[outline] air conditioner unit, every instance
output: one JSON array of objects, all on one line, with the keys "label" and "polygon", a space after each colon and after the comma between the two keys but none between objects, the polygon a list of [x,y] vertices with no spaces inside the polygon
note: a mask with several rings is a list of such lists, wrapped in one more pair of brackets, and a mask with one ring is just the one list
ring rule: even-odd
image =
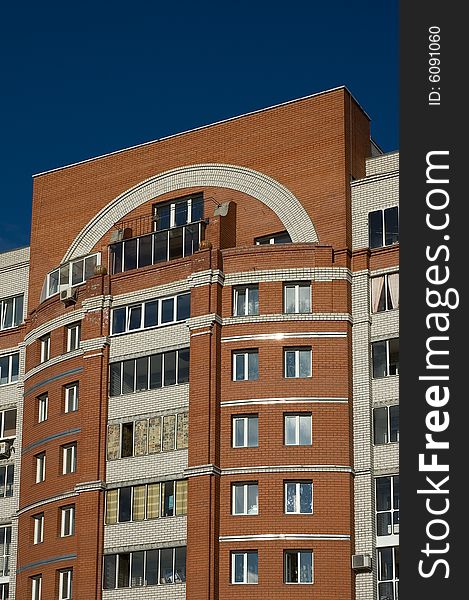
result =
[{"label": "air conditioner unit", "polygon": [[77,292],[76,288],[68,287],[61,287],[60,292],[60,300],[67,306],[71,305],[76,303],[77,293]]},{"label": "air conditioner unit", "polygon": [[359,554],[355,555],[352,555],[352,569],[356,571],[360,571],[371,570],[372,566],[371,561],[371,556],[367,554]]},{"label": "air conditioner unit", "polygon": [[9,458],[11,453],[11,445],[9,441],[0,441],[0,458]]}]

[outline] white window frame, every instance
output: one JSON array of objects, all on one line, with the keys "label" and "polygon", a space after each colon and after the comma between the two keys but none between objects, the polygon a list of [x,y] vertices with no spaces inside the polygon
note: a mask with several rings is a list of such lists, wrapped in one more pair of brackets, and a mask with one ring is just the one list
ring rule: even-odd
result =
[{"label": "white window frame", "polygon": [[[8,385],[14,382],[18,381],[20,368],[19,359],[19,352],[17,352],[7,355],[2,355],[0,358],[4,359],[8,359],[8,373],[6,377],[7,381],[3,383],[0,383],[0,386]],[[17,356],[18,358],[17,363],[18,361],[18,372],[14,377],[13,372],[13,357]],[[3,379],[3,372],[2,377]]]},{"label": "white window frame", "polygon": [[[314,583],[314,555],[313,551],[308,549],[302,550],[288,550],[284,551],[284,583],[288,585],[310,585]],[[298,556],[298,578],[299,580],[295,582],[291,581],[287,581],[287,554],[295,554],[295,552]],[[308,552],[311,556],[311,581],[301,581],[301,554],[307,554]]]},{"label": "white window frame", "polygon": [[36,477],[35,482],[38,483],[45,481],[46,475],[46,452],[41,452],[35,456],[36,464]]},{"label": "white window frame", "polygon": [[[307,412],[305,413],[288,413],[284,414],[284,442],[286,446],[312,446],[312,414]],[[306,444],[300,442],[300,417],[308,417],[310,421],[310,441]],[[287,419],[294,418],[295,420],[295,443],[287,443],[286,425]]]},{"label": "white window frame", "polygon": [[[15,408],[9,408],[0,411],[0,439],[14,439],[16,436],[16,432],[18,427],[17,418],[17,409]],[[5,433],[5,414],[10,411],[14,411],[16,414],[16,427],[15,434],[13,435],[6,436]]]},{"label": "white window frame", "polygon": [[[234,483],[232,485],[232,515],[235,516],[254,516],[259,514],[259,508],[258,503],[255,508],[255,512],[248,512],[248,490],[249,486],[255,486],[257,489],[258,502],[259,502],[258,487],[258,481],[250,481],[252,482]],[[242,490],[243,498],[243,512],[236,512],[236,494],[238,490]]]},{"label": "white window frame", "polygon": [[367,223],[369,228],[370,214],[381,212],[381,222],[382,230],[381,243],[379,246],[375,246],[371,247],[368,232],[368,246],[371,250],[380,248],[384,248],[395,245],[399,243],[400,229],[399,226],[398,233],[398,241],[391,244],[386,244],[386,226],[385,219],[384,215],[386,210],[397,209],[397,213],[398,225],[399,223],[399,206],[394,205],[382,209],[378,209],[368,212]]},{"label": "white window frame", "polygon": [[[41,301],[57,294],[64,287],[75,287],[86,282],[86,261],[96,256],[96,267],[101,266],[101,253],[98,252],[87,255],[64,264],[50,272],[46,275],[45,288],[41,297]],[[72,279],[73,269],[73,265],[80,262],[83,262],[83,276],[81,281],[72,285],[73,277]],[[55,273],[57,277],[57,289],[52,292],[51,289],[51,278]],[[61,283],[61,271],[65,270],[66,269],[68,270],[66,283]]]},{"label": "white window frame", "polygon": [[[62,446],[62,475],[70,474],[76,472],[77,464],[77,443],[73,443]],[[67,467],[70,462],[70,471]],[[70,454],[70,460],[68,459]]]},{"label": "white window frame", "polygon": [[[61,514],[61,518],[60,537],[69,537],[74,535],[75,527],[75,505],[68,505],[60,508]],[[66,533],[67,529],[71,532]]]},{"label": "white window frame", "polygon": [[31,599],[34,600],[41,600],[42,596],[42,575],[31,576]]},{"label": "white window frame", "polygon": [[[258,349],[254,349],[250,350],[234,351],[232,355],[233,356],[232,361],[232,375],[233,381],[254,381],[258,380],[258,376],[254,378],[249,377],[249,355],[256,354],[258,358]],[[239,379],[236,378],[236,360],[238,356],[243,356],[243,373],[244,377]],[[259,373],[259,361],[258,363],[258,375]]]},{"label": "white window frame", "polygon": [[47,420],[48,416],[48,395],[47,393],[39,395],[38,398],[38,423],[41,423]]},{"label": "white window frame", "polygon": [[[312,351],[311,347],[297,348],[284,348],[284,377],[288,379],[307,379],[312,377]],[[309,374],[305,376],[300,374],[300,353],[309,353]],[[295,375],[291,376],[287,375],[287,353],[294,353],[295,357]]]},{"label": "white window frame", "polygon": [[[379,587],[381,583],[391,583],[393,590],[393,596],[394,600],[397,600],[398,595],[396,594],[397,588],[397,584],[399,583],[399,579],[396,575],[396,551],[400,547],[396,546],[384,546],[376,549],[376,558],[377,566],[376,570],[377,574],[377,596],[379,599]],[[381,565],[380,554],[389,547],[392,551],[393,579],[381,579]]]},{"label": "white window frame", "polygon": [[[0,299],[0,331],[14,328],[19,326],[24,320],[24,294],[20,294],[11,297]],[[10,300],[12,303],[12,325],[5,326],[5,319],[8,303]],[[23,305],[23,312],[21,315],[21,320],[18,322],[15,321],[15,317],[17,310],[17,303],[19,298],[21,298]]]},{"label": "white window frame", "polygon": [[79,394],[79,383],[75,382],[64,386],[64,413],[76,412],[78,410]]},{"label": "white window frame", "polygon": [[[373,407],[373,444],[376,446],[381,446],[395,443],[399,443],[399,427],[397,433],[397,440],[390,440],[391,434],[391,409],[394,409],[395,407],[399,407],[399,404],[391,404],[393,405],[377,406]],[[375,415],[377,410],[381,410],[386,409],[386,441],[382,443],[378,443],[375,441],[376,435],[376,426]]]},{"label": "white window frame", "polygon": [[40,340],[40,362],[41,364],[49,360],[50,358],[50,334],[46,334],[46,335],[41,337]]},{"label": "white window frame", "polygon": [[69,569],[64,569],[59,571],[59,600],[72,600],[72,577],[73,571],[70,567]]},{"label": "white window frame", "polygon": [[[0,465],[0,471],[4,472],[3,479],[4,477],[4,484],[2,493],[0,493],[0,498],[5,498],[13,496],[14,480],[14,463],[7,463],[3,465]],[[13,473],[9,476],[9,473]]]},{"label": "white window frame", "polygon": [[77,322],[66,326],[67,332],[67,338],[66,351],[69,352],[79,349],[80,345],[81,329],[81,322]]},{"label": "white window frame", "polygon": [[[231,572],[232,570],[231,579],[231,583],[235,585],[256,585],[258,582],[258,580],[254,582],[252,581],[248,581],[248,554],[257,554],[258,556],[258,551],[233,551],[231,554]],[[235,560],[238,555],[243,555],[243,582],[235,581]],[[258,572],[257,575],[258,578]]]},{"label": "white window frame", "polygon": [[[399,274],[399,271],[393,271],[393,272],[380,275],[370,277],[370,314],[378,314],[383,312],[387,312],[400,309],[399,307],[395,308],[389,306],[388,299],[390,295],[389,288],[389,281],[388,283],[389,276]],[[385,303],[385,308],[382,310],[373,311],[373,279],[379,279],[383,277],[383,288],[382,293],[384,293]]]},{"label": "white window frame", "polygon": [[[312,312],[311,293],[311,282],[289,282],[284,284],[283,289],[284,290],[283,301],[284,302],[283,309],[284,314],[308,314]],[[309,292],[309,311],[300,311],[300,288],[308,288]],[[294,289],[294,311],[291,312],[287,311],[287,289]]]},{"label": "white window frame", "polygon": [[[252,415],[232,415],[232,440],[233,448],[253,448],[258,447],[258,444],[254,446],[249,444],[249,438],[248,434],[249,430],[249,419],[255,420],[259,421],[258,414]],[[243,421],[243,445],[236,445],[236,422],[241,420]]]},{"label": "white window frame", "polygon": [[[394,514],[400,510],[394,506],[394,493],[395,479],[399,477],[399,475],[383,475],[385,476],[375,477],[375,519],[377,543],[378,546],[391,546],[398,545],[399,541],[399,523],[394,524]],[[377,491],[378,479],[386,479],[390,478],[390,508],[387,510],[378,510],[377,502],[378,500],[378,495]],[[390,513],[390,518],[391,532],[386,535],[378,535],[378,515]]]},{"label": "white window frame", "polygon": [[[259,288],[258,284],[250,284],[248,285],[237,286],[233,288],[233,316],[240,316],[259,315]],[[257,292],[257,296],[258,300],[257,307],[257,311],[250,313],[249,310],[249,296],[254,288]],[[238,314],[238,300],[240,292],[243,292],[245,295],[245,299],[244,312]]]},{"label": "white window frame", "polygon": [[[372,379],[384,379],[388,377],[393,377],[399,375],[399,363],[396,369],[396,373],[392,374],[390,372],[391,363],[390,362],[390,342],[393,340],[400,340],[399,336],[394,336],[396,337],[388,338],[371,342],[371,363]],[[375,344],[380,344],[384,342],[385,343],[386,357],[386,373],[381,377],[377,377],[374,372],[374,350]],[[400,357],[400,342],[399,344],[399,359]]]},{"label": "white window frame", "polygon": [[33,516],[33,543],[34,545],[42,543],[44,540],[44,512]]},{"label": "white window frame", "polygon": [[[299,480],[295,481],[284,481],[284,511],[286,515],[295,514],[313,514],[313,485],[312,481],[308,480]],[[309,485],[311,488],[311,509],[306,512],[301,511],[300,492],[302,485]],[[287,486],[295,484],[295,489],[294,510],[292,511],[286,510],[288,509],[287,502],[288,495],[287,494]]]}]

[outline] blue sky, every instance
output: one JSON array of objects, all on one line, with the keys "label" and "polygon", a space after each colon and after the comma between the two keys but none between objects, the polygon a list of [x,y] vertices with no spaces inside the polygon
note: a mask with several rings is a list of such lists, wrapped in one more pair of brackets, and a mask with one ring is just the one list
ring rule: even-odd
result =
[{"label": "blue sky", "polygon": [[0,8],[1,122],[0,166],[2,182],[0,197],[3,220],[0,230],[0,251],[29,244],[33,174],[345,84],[371,117],[373,138],[387,151],[398,149],[398,0],[269,3],[264,1],[227,3],[181,1],[170,5],[136,1],[125,3],[42,3],[37,6],[20,5]]}]

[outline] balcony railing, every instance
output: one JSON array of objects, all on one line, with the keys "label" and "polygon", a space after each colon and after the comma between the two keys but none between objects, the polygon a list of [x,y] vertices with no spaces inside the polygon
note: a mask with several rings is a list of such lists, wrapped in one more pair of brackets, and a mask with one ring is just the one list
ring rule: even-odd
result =
[{"label": "balcony railing", "polygon": [[205,221],[199,221],[141,236],[123,240],[110,245],[110,273],[115,274],[179,258],[190,256],[199,249],[200,242],[204,239],[205,231]]}]

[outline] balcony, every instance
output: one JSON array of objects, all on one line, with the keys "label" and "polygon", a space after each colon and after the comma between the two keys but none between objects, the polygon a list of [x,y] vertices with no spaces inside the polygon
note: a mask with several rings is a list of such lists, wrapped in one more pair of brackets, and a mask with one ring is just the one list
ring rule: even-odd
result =
[{"label": "balcony", "polygon": [[200,242],[204,239],[206,223],[202,220],[177,227],[156,231],[152,233],[126,239],[110,245],[110,273],[115,274],[156,264],[176,259],[190,256],[199,249]]}]

